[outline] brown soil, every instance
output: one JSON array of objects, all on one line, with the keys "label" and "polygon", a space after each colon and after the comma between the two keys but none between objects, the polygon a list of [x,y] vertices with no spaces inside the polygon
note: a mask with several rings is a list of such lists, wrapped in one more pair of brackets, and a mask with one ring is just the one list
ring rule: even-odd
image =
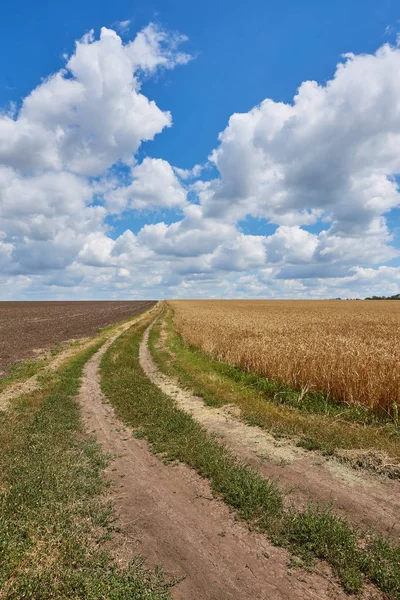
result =
[{"label": "brown soil", "polygon": [[389,480],[381,476],[356,471],[349,466],[297,447],[288,440],[276,440],[264,429],[248,425],[238,419],[240,412],[237,407],[229,406],[214,408],[205,405],[202,399],[179,387],[175,381],[160,372],[152,359],[148,346],[148,337],[151,326],[145,332],[140,351],[140,359],[141,365],[146,374],[157,386],[174,399],[179,407],[192,415],[207,430],[221,437],[222,441],[232,449],[237,456],[258,469],[263,476],[276,478],[287,493],[288,503],[300,508],[312,501],[331,503],[336,512],[346,516],[353,522],[366,528],[377,528],[394,538],[398,538],[400,531],[398,516],[400,508],[400,481]]},{"label": "brown soil", "polygon": [[73,339],[91,336],[95,334],[97,329],[126,319],[152,306],[156,302],[150,301],[94,301],[56,302],[0,302],[0,377],[4,376],[10,366],[22,360],[38,358],[38,350],[49,348],[57,342],[62,342]]},{"label": "brown soil", "polygon": [[[264,536],[249,532],[245,524],[236,521],[224,503],[213,498],[208,482],[200,478],[195,472],[183,465],[166,465],[157,457],[151,454],[146,443],[132,436],[132,429],[124,426],[116,417],[113,408],[106,403],[100,388],[98,369],[101,357],[118,335],[113,335],[86,365],[79,397],[88,431],[95,434],[104,451],[117,457],[107,470],[108,477],[113,483],[116,509],[122,525],[123,542],[120,547],[120,557],[123,561],[135,554],[146,555],[149,565],[162,564],[170,577],[186,577],[172,589],[173,598],[189,600],[281,600],[347,598],[326,566],[320,564],[314,573],[288,569],[290,557],[286,551],[272,546]],[[362,597],[366,599],[381,598],[380,594],[367,589]],[[121,332],[130,325],[124,325]]]}]

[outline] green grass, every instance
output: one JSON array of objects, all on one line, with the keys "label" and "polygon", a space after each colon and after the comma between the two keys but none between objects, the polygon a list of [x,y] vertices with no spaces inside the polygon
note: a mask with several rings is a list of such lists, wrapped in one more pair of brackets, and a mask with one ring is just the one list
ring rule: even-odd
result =
[{"label": "green grass", "polygon": [[107,547],[116,522],[112,507],[106,497],[107,487],[102,472],[108,461],[94,440],[84,435],[79,407],[75,399],[77,393],[84,364],[104,342],[104,338],[95,345],[79,354],[51,378],[47,387],[15,400],[9,411],[0,413],[0,596],[5,599],[19,600],[23,598],[34,600],[60,599],[89,600],[111,599],[165,600],[170,598],[168,587],[159,571],[152,572],[144,568],[143,561],[135,560],[123,568],[118,566]]},{"label": "green grass", "polygon": [[[8,387],[13,384],[18,382],[22,382],[32,377],[40,372],[49,362],[49,356],[43,358],[35,359],[26,359],[10,367],[8,372],[4,377],[0,378],[0,393],[4,391]],[[49,350],[49,354],[53,358],[65,348],[61,342],[56,342]]]},{"label": "green grass", "polygon": [[[15,383],[21,383],[36,375],[42,376],[45,367],[49,364],[50,360],[59,354],[59,353],[66,348],[60,342],[56,342],[54,346],[49,349],[48,355],[38,359],[27,359],[11,366],[5,376],[0,379],[0,394]],[[76,343],[69,343],[68,346],[79,345],[80,341]]]},{"label": "green grass", "polygon": [[30,360],[25,360],[15,365],[11,366],[8,374],[0,379],[0,393],[6,389],[10,385],[14,383],[24,381],[35,375],[44,367],[48,360],[44,359]]},{"label": "green grass", "polygon": [[239,406],[243,420],[252,425],[256,425],[268,429],[272,434],[294,437],[307,449],[320,450],[325,454],[331,454],[340,449],[351,449],[368,450],[372,448],[386,453],[395,460],[400,458],[400,429],[393,420],[388,420],[361,407],[351,407],[330,402],[320,394],[303,394],[278,382],[271,381],[222,362],[212,359],[197,349],[186,344],[174,327],[172,310],[168,307],[165,313],[165,325],[167,338],[163,349],[158,343],[160,335],[161,319],[150,333],[150,345],[154,359],[162,371],[178,379],[182,386],[190,389],[210,406],[220,406],[230,403]]},{"label": "green grass", "polygon": [[322,558],[328,561],[348,592],[357,592],[362,588],[365,578],[375,583],[392,598],[398,598],[400,594],[399,550],[386,541],[384,551],[378,547],[377,537],[367,538],[344,519],[334,515],[330,507],[309,506],[305,511],[285,511],[283,507],[283,494],[275,482],[262,478],[257,472],[238,461],[228,449],[211,436],[188,414],[178,409],[173,400],[158,389],[143,373],[138,359],[139,347],[145,324],[139,324],[137,328],[130,330],[120,337],[106,353],[102,362],[103,389],[122,420],[133,427],[139,436],[147,439],[154,452],[158,453],[167,461],[178,460],[190,466],[203,476],[208,478],[215,494],[223,498],[239,517],[246,520],[251,528],[266,532],[275,543],[290,549],[308,563],[315,558]]}]

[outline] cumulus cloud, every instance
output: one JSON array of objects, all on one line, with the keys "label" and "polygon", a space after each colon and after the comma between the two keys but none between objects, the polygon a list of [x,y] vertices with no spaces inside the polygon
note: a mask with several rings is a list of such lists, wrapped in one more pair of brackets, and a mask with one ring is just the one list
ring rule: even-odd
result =
[{"label": "cumulus cloud", "polygon": [[174,170],[179,177],[183,180],[185,180],[194,179],[199,177],[203,169],[203,165],[196,164],[193,168],[189,169],[184,169],[176,167],[174,167]]},{"label": "cumulus cloud", "polygon": [[[25,175],[10,168],[0,166],[0,195],[1,199],[0,210],[0,218],[4,219],[11,218],[16,221],[16,227],[26,229],[30,222],[22,220],[23,215],[47,217],[53,217],[63,214],[73,215],[82,210],[92,197],[90,186],[86,179],[67,172],[55,172],[49,171],[34,175]],[[22,217],[19,223],[15,217]]]},{"label": "cumulus cloud", "polygon": [[199,191],[206,214],[237,220],[248,214],[265,217],[276,224],[305,225],[324,217],[330,224],[330,230],[333,235],[358,237],[375,233],[377,223],[383,215],[399,204],[398,184],[395,178],[400,171],[400,155],[398,151],[400,139],[400,47],[385,45],[373,55],[346,55],[339,65],[333,78],[324,85],[311,81],[303,82],[291,104],[279,103],[267,99],[246,114],[232,114],[228,126],[220,135],[220,144],[209,157],[221,173],[220,179],[204,184]]},{"label": "cumulus cloud", "polygon": [[265,265],[266,258],[265,241],[262,236],[245,235],[239,232],[234,238],[218,246],[211,260],[211,265],[215,270],[230,271],[240,271],[251,270]]},{"label": "cumulus cloud", "polygon": [[181,36],[171,35],[151,24],[138,34],[134,40],[125,44],[113,30],[102,27],[99,40],[95,40],[93,30],[77,42],[74,54],[67,61],[65,68],[45,80],[24,99],[20,110],[15,117],[5,114],[0,117],[0,163],[18,169],[50,169],[58,171],[66,170],[90,176],[97,176],[119,160],[130,164],[142,141],[150,140],[172,123],[170,113],[160,110],[155,103],[140,92],[140,72],[152,73],[161,68],[172,68],[177,64],[183,64],[189,59],[187,55],[177,52],[178,45],[185,39]]},{"label": "cumulus cloud", "polygon": [[381,226],[371,230],[367,236],[343,236],[335,235],[331,230],[323,231],[318,235],[312,234],[298,226],[281,226],[271,235],[266,238],[265,243],[269,263],[277,263],[282,266],[279,277],[288,278],[330,277],[334,274],[345,273],[355,264],[376,264],[392,259],[398,255],[398,251],[388,243],[393,240],[385,223],[382,221]]},{"label": "cumulus cloud", "polygon": [[204,219],[201,208],[195,205],[190,205],[185,210],[185,215],[182,220],[168,225],[162,222],[154,225],[145,225],[138,235],[139,242],[145,246],[152,248],[154,252],[160,256],[194,257],[212,254],[219,245],[225,241],[233,238],[237,233],[234,226],[210,219]]},{"label": "cumulus cloud", "polygon": [[[138,163],[138,148],[172,125],[172,116],[142,92],[142,81],[160,71],[188,63],[191,57],[179,49],[186,37],[151,24],[125,43],[114,30],[103,28],[97,40],[92,31],[78,41],[64,68],[44,81],[24,99],[20,108],[0,112],[0,285],[13,285],[20,296],[49,294],[76,297],[204,296],[317,297],[399,292],[400,268],[383,264],[399,256],[387,220],[388,213],[400,203],[397,177],[400,173],[400,47],[385,45],[372,55],[346,55],[326,84],[304,81],[290,104],[266,99],[247,113],[232,115],[207,163],[183,170],[161,158],[146,157]],[[132,219],[141,210],[144,215],[160,209],[180,220],[145,224],[139,231],[128,228],[114,240],[106,218]],[[251,215],[277,227],[271,235],[244,234],[241,221]],[[209,163],[219,176],[207,180]],[[121,22],[118,29],[125,32],[130,24]]]},{"label": "cumulus cloud", "polygon": [[96,232],[88,236],[77,257],[79,263],[88,266],[110,267],[114,266],[119,268],[119,272],[130,273],[125,267],[136,265],[147,261],[153,254],[151,250],[139,244],[136,236],[128,229],[115,240],[111,239],[105,234],[101,232]]},{"label": "cumulus cloud", "polygon": [[[150,23],[133,41],[124,43],[114,31],[103,27],[98,40],[91,31],[77,42],[74,53],[67,60],[65,68],[46,79],[23,100],[20,110],[11,110],[0,112],[0,192],[1,272],[19,277],[25,274],[35,275],[53,271],[64,271],[78,260],[87,265],[96,266],[115,263],[107,259],[116,244],[107,236],[106,209],[98,203],[107,191],[115,190],[117,179],[107,170],[118,161],[132,166],[133,184],[126,192],[126,204],[132,207],[150,208],[155,204],[178,206],[185,204],[185,194],[168,162],[148,160],[140,165],[135,164],[135,154],[143,141],[149,140],[171,124],[171,116],[140,92],[142,76],[186,62],[190,57],[179,52],[178,47],[185,37],[169,33]],[[63,279],[51,276],[43,282]]]},{"label": "cumulus cloud", "polygon": [[282,225],[274,233],[266,239],[266,246],[268,254],[268,262],[273,263],[307,263],[312,260],[318,244],[317,237],[304,230],[299,227],[293,226],[286,226]]},{"label": "cumulus cloud", "polygon": [[147,157],[139,164],[132,168],[131,172],[132,182],[129,186],[119,186],[115,189],[106,193],[105,197],[107,205],[112,212],[119,212],[127,208],[140,209],[151,209],[156,207],[165,208],[182,208],[186,203],[186,190],[182,187],[171,166],[168,162],[162,159],[155,159]]}]

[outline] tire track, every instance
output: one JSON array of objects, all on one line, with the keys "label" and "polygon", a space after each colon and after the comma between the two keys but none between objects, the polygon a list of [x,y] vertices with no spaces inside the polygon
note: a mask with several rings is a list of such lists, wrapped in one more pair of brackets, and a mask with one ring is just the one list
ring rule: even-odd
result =
[{"label": "tire track", "polygon": [[358,473],[346,465],[318,456],[318,462],[315,455],[291,444],[278,442],[265,430],[259,427],[248,425],[238,418],[237,407],[228,405],[220,408],[208,407],[200,397],[194,396],[190,391],[182,389],[173,379],[160,372],[153,360],[148,345],[148,337],[154,321],[145,332],[140,349],[140,362],[144,371],[154,384],[175,400],[179,408],[191,414],[206,430],[221,437],[224,443],[231,448],[238,458],[257,468],[263,476],[276,478],[287,493],[288,503],[298,508],[304,508],[311,500],[334,505],[335,511],[347,517],[351,521],[366,528],[376,528],[396,539],[400,534],[400,525],[398,519],[400,507],[400,481],[365,473]]},{"label": "tire track", "polygon": [[99,367],[101,359],[107,349],[126,328],[121,328],[88,362],[85,366],[79,398],[87,430],[94,434],[105,452],[117,457],[107,470],[107,476],[113,485],[116,512],[122,525],[123,540],[118,549],[118,538],[114,544],[119,560],[124,561],[138,554],[147,556],[149,565],[162,564],[168,575],[185,578],[172,589],[172,597],[188,600],[268,600],[342,599],[347,598],[325,565],[318,565],[319,572],[309,573],[302,571],[293,576],[287,566],[290,556],[285,550],[272,546],[264,536],[251,533],[246,525],[237,521],[223,502],[213,498],[208,482],[184,465],[166,465],[157,457],[151,454],[145,441],[133,437],[131,429],[118,420],[111,405],[106,403],[100,387]]}]

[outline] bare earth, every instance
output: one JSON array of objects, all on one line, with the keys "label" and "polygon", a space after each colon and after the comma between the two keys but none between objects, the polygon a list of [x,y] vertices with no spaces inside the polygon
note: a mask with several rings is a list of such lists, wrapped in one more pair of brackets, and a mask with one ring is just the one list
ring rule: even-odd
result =
[{"label": "bare earth", "polygon": [[[163,564],[168,576],[186,577],[172,589],[173,598],[189,600],[252,600],[343,599],[348,597],[340,588],[327,567],[319,565],[317,572],[290,571],[287,565],[290,556],[283,550],[272,546],[264,536],[249,532],[245,524],[236,521],[224,503],[213,498],[208,482],[183,465],[167,465],[150,453],[145,442],[134,437],[130,428],[126,427],[116,418],[113,408],[107,404],[101,391],[98,371],[101,358],[118,334],[111,338],[86,365],[79,397],[87,429],[96,436],[105,452],[117,457],[108,469],[108,477],[114,483],[116,509],[122,525],[124,540],[122,561],[137,553],[147,556],[149,565]],[[381,598],[380,594],[366,589],[362,598]],[[125,325],[120,332],[130,326]]]},{"label": "bare earth", "polygon": [[148,377],[164,392],[174,398],[180,408],[191,414],[208,431],[219,436],[225,444],[229,446],[240,459],[257,468],[263,476],[276,478],[288,494],[289,503],[299,508],[313,501],[333,504],[335,511],[347,516],[351,521],[366,528],[376,527],[387,534],[398,539],[400,532],[398,517],[400,506],[400,481],[388,479],[382,476],[354,471],[351,467],[299,448],[287,441],[278,441],[261,428],[247,425],[238,419],[237,407],[212,408],[204,404],[202,399],[179,387],[175,381],[160,372],[152,359],[148,346],[148,337],[151,325],[145,333],[141,346],[140,353],[141,366]]},{"label": "bare earth", "polygon": [[126,319],[152,306],[156,302],[150,301],[90,301],[52,302],[0,302],[0,378],[4,375],[10,366],[22,360],[27,359],[37,358],[39,350],[47,349],[56,343],[94,335],[97,329]]}]

